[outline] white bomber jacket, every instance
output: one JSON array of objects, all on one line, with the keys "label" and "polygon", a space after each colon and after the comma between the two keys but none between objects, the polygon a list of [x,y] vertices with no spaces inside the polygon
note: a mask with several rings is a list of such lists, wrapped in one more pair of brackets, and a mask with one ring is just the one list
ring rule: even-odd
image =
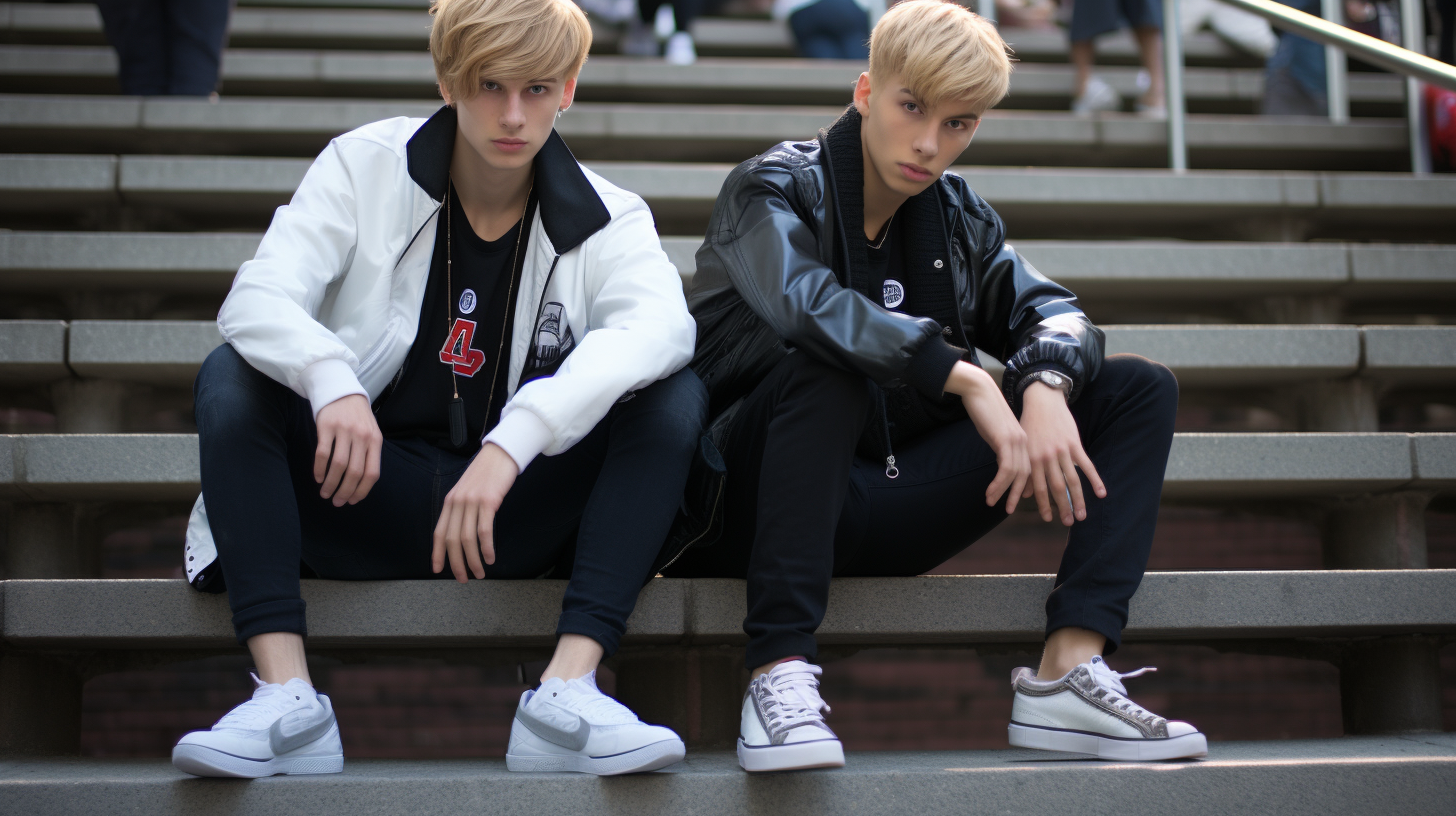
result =
[{"label": "white bomber jacket", "polygon": [[[427,120],[398,118],[376,122],[335,138],[313,163],[289,204],[278,209],[253,259],[243,264],[217,318],[222,336],[251,365],[309,400],[315,416],[325,404],[354,393],[377,401],[401,370],[416,335],[457,128],[456,111],[446,106]],[[530,230],[510,341],[508,399],[498,424],[484,439],[499,444],[523,470],[536,455],[561,453],[589,433],[620,397],[681,369],[692,357],[696,328],[686,306],[678,274],[662,250],[649,209],[639,196],[620,189],[580,165],[554,131],[534,160],[534,189],[539,203]],[[208,591],[224,590],[203,498],[198,496],[186,532],[185,570],[193,587]]]}]

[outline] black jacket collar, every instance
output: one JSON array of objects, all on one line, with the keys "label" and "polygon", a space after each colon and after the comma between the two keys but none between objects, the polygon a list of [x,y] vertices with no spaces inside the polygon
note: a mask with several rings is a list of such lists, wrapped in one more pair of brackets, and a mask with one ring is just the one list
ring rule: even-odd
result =
[{"label": "black jacket collar", "polygon": [[[534,160],[534,187],[544,228],[557,254],[562,254],[576,247],[609,223],[610,213],[559,134],[554,129]],[[456,110],[445,105],[425,122],[406,144],[409,175],[433,200],[442,201],[447,188],[455,138],[458,127]]]}]

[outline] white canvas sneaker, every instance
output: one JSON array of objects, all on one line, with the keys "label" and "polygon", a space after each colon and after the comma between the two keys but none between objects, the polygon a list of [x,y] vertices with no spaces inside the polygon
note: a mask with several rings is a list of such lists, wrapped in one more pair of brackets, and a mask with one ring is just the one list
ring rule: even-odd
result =
[{"label": "white canvas sneaker", "polygon": [[680,31],[671,35],[666,42],[664,54],[665,59],[669,64],[678,65],[691,65],[696,61],[697,55],[694,42],[690,32]]},{"label": "white canvas sneaker", "polygon": [[251,699],[236,707],[206,731],[196,731],[185,734],[173,750],[172,761],[177,769],[196,776],[254,778],[280,774],[313,774],[338,773],[343,770],[343,752],[336,720],[328,697],[318,693],[308,683],[296,678],[283,685],[265,683],[254,674],[255,690]]},{"label": "white canvas sneaker", "polygon": [[611,775],[657,770],[684,759],[685,745],[675,732],[665,727],[643,723],[630,709],[596,689],[595,673],[565,682],[557,677],[543,682],[538,689],[524,691],[513,722],[506,760],[508,770],[518,772],[554,772],[567,771]]},{"label": "white canvas sneaker", "polygon": [[737,753],[741,767],[750,772],[779,771],[843,766],[845,761],[841,742],[823,720],[830,709],[818,693],[820,667],[797,659],[779,664],[751,682],[744,697]]},{"label": "white canvas sneaker", "polygon": [[1079,666],[1055,681],[1038,681],[1032,668],[1014,669],[1012,679],[1015,696],[1008,734],[1012,746],[1094,755],[1102,759],[1143,761],[1207,756],[1207,738],[1189,723],[1164,719],[1129,700],[1122,680],[1156,670],[1149,667],[1122,675],[1110,669],[1099,655]]}]

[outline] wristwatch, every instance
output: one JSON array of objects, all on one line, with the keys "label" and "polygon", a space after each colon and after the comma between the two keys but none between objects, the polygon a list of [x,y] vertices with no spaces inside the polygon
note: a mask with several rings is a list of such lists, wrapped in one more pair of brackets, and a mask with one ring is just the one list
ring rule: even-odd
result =
[{"label": "wristwatch", "polygon": [[1064,399],[1069,401],[1072,388],[1072,380],[1061,373],[1051,370],[1043,369],[1031,373],[1024,381],[1022,392],[1031,385],[1032,381],[1039,381],[1062,392]]}]

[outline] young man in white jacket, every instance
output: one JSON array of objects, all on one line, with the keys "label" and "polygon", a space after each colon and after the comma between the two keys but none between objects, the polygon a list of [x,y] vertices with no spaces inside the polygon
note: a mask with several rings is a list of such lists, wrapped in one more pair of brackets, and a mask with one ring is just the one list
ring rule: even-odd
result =
[{"label": "young man in white jacket", "polygon": [[579,166],[552,126],[569,105],[592,38],[587,20],[570,0],[437,0],[430,44],[446,106],[428,120],[390,119],[333,139],[310,169],[290,204],[279,209],[254,258],[242,266],[218,319],[225,343],[204,363],[195,387],[203,488],[187,533],[186,574],[197,589],[227,592],[238,637],[256,660],[256,692],[209,730],[187,734],[173,751],[174,765],[194,775],[248,777],[341,771],[342,747],[330,702],[312,687],[305,659],[300,573],[342,580],[569,576],[555,652],[538,689],[524,692],[512,730],[507,763],[512,770],[618,773],[656,769],[683,758],[684,744],[671,730],[646,724],[595,687],[594,670],[614,650],[677,512],[706,409],[706,391],[685,365],[692,355],[695,327],[644,201]]}]

